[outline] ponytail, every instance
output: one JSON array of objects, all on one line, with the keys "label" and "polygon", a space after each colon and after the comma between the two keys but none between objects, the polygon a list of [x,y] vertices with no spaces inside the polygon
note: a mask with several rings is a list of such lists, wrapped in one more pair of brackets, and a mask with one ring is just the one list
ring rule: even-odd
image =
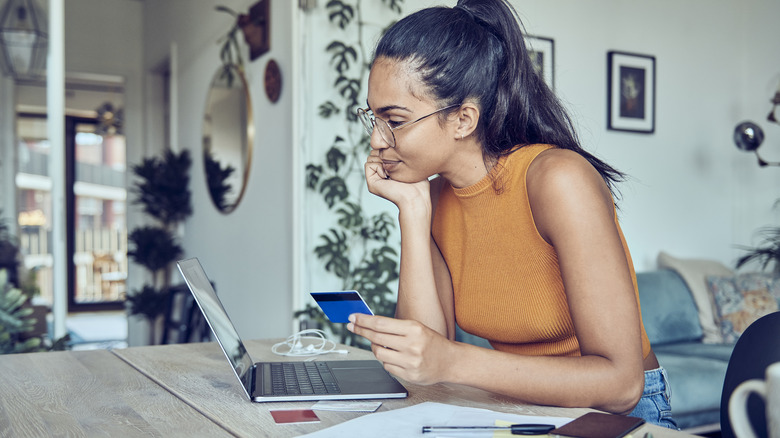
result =
[{"label": "ponytail", "polygon": [[455,7],[434,7],[421,10],[404,18],[390,28],[381,39],[375,51],[375,59],[381,57],[409,62],[429,91],[442,106],[453,105],[469,100],[475,101],[480,107],[481,116],[475,133],[482,144],[484,156],[495,158],[511,153],[516,147],[534,144],[550,144],[579,153],[595,167],[614,194],[614,184],[625,179],[623,174],[581,148],[572,123],[563,106],[534,68],[525,44],[519,18],[513,7],[505,0],[459,0]]}]

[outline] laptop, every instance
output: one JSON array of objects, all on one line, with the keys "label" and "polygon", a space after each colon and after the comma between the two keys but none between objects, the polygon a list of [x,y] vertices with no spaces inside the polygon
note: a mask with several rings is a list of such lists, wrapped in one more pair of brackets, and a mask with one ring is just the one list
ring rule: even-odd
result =
[{"label": "laptop", "polygon": [[186,283],[247,396],[251,401],[258,402],[404,398],[408,396],[407,390],[383,368],[380,362],[375,360],[349,360],[294,362],[254,362],[250,356],[197,258],[176,262]]}]

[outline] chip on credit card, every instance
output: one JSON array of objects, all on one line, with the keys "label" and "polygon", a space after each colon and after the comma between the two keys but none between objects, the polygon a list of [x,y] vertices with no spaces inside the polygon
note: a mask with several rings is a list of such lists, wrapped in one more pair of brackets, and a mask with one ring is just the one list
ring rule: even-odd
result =
[{"label": "chip on credit card", "polygon": [[357,291],[310,292],[311,295],[331,322],[336,323],[347,323],[349,316],[354,313],[360,313],[372,315],[374,314]]}]

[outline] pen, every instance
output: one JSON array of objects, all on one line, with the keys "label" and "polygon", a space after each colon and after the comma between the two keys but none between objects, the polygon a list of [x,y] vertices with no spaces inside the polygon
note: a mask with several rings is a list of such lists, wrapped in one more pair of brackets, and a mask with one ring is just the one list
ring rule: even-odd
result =
[{"label": "pen", "polygon": [[553,430],[556,426],[547,424],[514,424],[509,426],[422,426],[422,433],[433,433],[456,432],[504,430],[510,431],[514,435],[541,435],[546,434]]}]

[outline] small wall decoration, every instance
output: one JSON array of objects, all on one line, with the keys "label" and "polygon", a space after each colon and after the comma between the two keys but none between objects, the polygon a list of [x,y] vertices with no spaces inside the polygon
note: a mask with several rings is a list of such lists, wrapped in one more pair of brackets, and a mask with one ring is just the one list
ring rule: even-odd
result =
[{"label": "small wall decoration", "polygon": [[272,103],[276,103],[279,99],[282,87],[282,77],[280,69],[275,60],[271,59],[267,63],[264,75],[264,82],[266,95]]},{"label": "small wall decoration", "polygon": [[545,83],[554,91],[554,40],[550,38],[527,35],[525,39],[528,52],[531,59],[538,74],[544,78]]},{"label": "small wall decoration", "polygon": [[612,130],[642,133],[653,133],[655,128],[655,57],[651,56],[615,51],[609,51],[608,56],[608,101],[607,128]]}]

